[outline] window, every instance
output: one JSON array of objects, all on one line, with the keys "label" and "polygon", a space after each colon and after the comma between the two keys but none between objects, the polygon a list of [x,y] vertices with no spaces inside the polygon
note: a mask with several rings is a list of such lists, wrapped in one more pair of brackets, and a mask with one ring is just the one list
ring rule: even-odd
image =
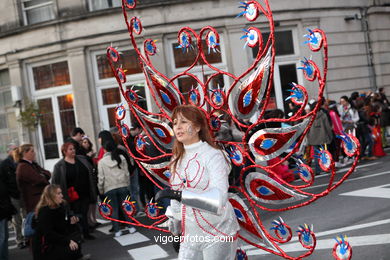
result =
[{"label": "window", "polygon": [[[183,52],[183,49],[179,48],[176,48],[180,45],[177,43],[172,43],[172,47],[173,53],[174,58],[175,68],[180,68],[189,67],[194,61],[197,56],[197,51],[194,51],[197,49],[191,49]],[[202,42],[203,49],[206,59],[210,64],[221,63],[222,61],[220,46],[217,46],[217,52],[210,50],[210,53],[209,51],[206,43],[204,39]],[[202,60],[200,59],[201,64],[198,65],[204,64]]]},{"label": "window", "polygon": [[[120,54],[119,64],[121,64],[127,75],[142,73],[142,70],[138,61],[138,59],[135,50],[126,50],[128,51],[123,51],[121,55]],[[115,76],[114,75],[108,62],[106,54],[96,55],[97,68],[98,70],[98,78],[101,79],[111,78]]]},{"label": "window", "polygon": [[[91,55],[94,66],[94,76],[96,84],[99,112],[101,123],[100,127],[103,129],[107,129],[116,126],[116,122],[115,109],[118,104],[123,103],[127,111],[126,116],[123,122],[129,125],[132,119],[125,99],[121,94],[108,61],[106,54],[100,52]],[[123,86],[126,90],[132,88],[139,95],[138,105],[144,109],[148,110],[147,100],[150,98],[149,94],[145,89],[145,78],[137,56],[136,52],[133,48],[132,50],[120,50],[120,60],[115,64],[115,68],[122,67],[126,74],[127,81]]]},{"label": "window", "polygon": [[102,91],[103,105],[106,109],[107,113],[109,126],[110,128],[116,125],[115,122],[115,111],[116,105],[120,103],[121,101],[121,95],[118,87],[112,87],[114,88],[103,89]]},{"label": "window", "polygon": [[[293,31],[290,30],[286,31],[276,31],[274,35],[275,39],[275,48],[276,54],[277,56],[286,55],[292,55],[295,53],[294,50],[294,45],[292,32]],[[267,42],[269,37],[269,33],[268,32],[266,33],[262,33],[263,41],[263,47],[265,46]],[[254,59],[257,55],[258,51],[258,46],[257,46],[253,48],[252,49],[252,53]]]},{"label": "window", "polygon": [[9,74],[8,70],[0,70],[0,87],[5,86],[6,86],[10,85],[10,81]]},{"label": "window", "polygon": [[54,116],[52,102],[51,98],[42,99],[38,100],[38,104],[41,116],[41,130],[43,141],[43,147],[46,160],[47,159],[51,159],[59,157],[57,138],[55,126]]},{"label": "window", "polygon": [[[146,93],[145,88],[147,88],[147,86],[145,86],[145,83],[139,83],[137,84],[129,85],[128,84],[127,89],[131,89],[131,88],[135,91],[136,91],[139,98],[138,103],[139,106],[145,110],[148,110],[146,98]],[[131,119],[131,123],[132,122],[135,120]]]},{"label": "window", "polygon": [[[116,126],[116,119],[115,110],[117,105],[121,103],[128,104],[121,95],[118,87],[113,87],[111,88],[106,88],[101,90],[101,94],[103,107],[102,116],[104,121],[105,116],[108,122],[104,128],[110,128]],[[139,106],[146,110],[147,110],[147,103],[145,97],[145,84],[139,83],[140,84],[129,85],[125,88],[129,89],[132,88],[135,92],[136,90],[139,97],[139,101],[138,102]],[[130,116],[128,111],[125,115]]]},{"label": "window", "polygon": [[[274,80],[273,89],[271,93],[270,101],[266,109],[268,110],[278,108],[283,110],[287,115],[290,111],[288,104],[285,100],[290,94],[289,89],[291,89],[290,83],[294,82],[298,83],[297,64],[298,57],[297,56],[297,52],[294,35],[295,29],[286,29],[275,32],[275,47],[276,57],[274,67]],[[269,32],[262,33],[263,41],[263,47],[264,47],[269,37]],[[258,47],[254,47],[251,52],[252,58],[257,57]]]},{"label": "window", "polygon": [[22,8],[24,17],[25,25],[38,23],[54,19],[55,17],[53,5],[53,1],[43,0],[22,0]]},{"label": "window", "polygon": [[32,64],[29,68],[29,81],[31,86],[34,86],[32,92],[34,96],[32,98],[38,105],[40,115],[41,115],[38,129],[39,141],[39,149],[42,153],[46,163],[53,163],[53,161],[61,156],[60,148],[64,142],[69,136],[71,131],[76,125],[77,120],[74,110],[72,89],[68,65],[68,61],[56,61],[51,63],[42,65],[38,64]]},{"label": "window", "polygon": [[91,11],[100,10],[110,8],[117,7],[121,6],[122,1],[120,0],[89,0],[89,4],[90,8]]},{"label": "window", "polygon": [[3,90],[5,91],[0,91],[0,109],[4,109],[8,107],[12,107],[13,104],[11,92],[10,90]]},{"label": "window", "polygon": [[59,158],[60,152],[60,147],[70,135],[71,130],[76,127],[73,100],[73,94],[64,94],[66,95],[55,96],[39,99],[37,101],[41,116],[41,120],[40,125],[43,148],[45,159],[54,159]]},{"label": "window", "polygon": [[196,88],[197,85],[198,87],[198,82],[194,79],[191,77],[182,77],[178,78],[178,87],[180,91],[183,95],[186,101],[187,103],[188,101],[188,95],[192,88]]},{"label": "window", "polygon": [[61,123],[62,131],[62,139],[65,143],[65,140],[69,138],[71,132],[75,127],[76,126],[74,110],[73,105],[73,94],[68,94],[66,95],[57,97],[59,109],[59,114]]},{"label": "window", "polygon": [[38,90],[44,89],[52,87],[56,87],[70,84],[70,79],[68,65],[67,61],[63,61],[56,63],[35,67],[32,68],[34,81],[35,89]]},{"label": "window", "polygon": [[281,87],[284,106],[284,111],[286,115],[291,111],[288,105],[288,102],[286,102],[286,98],[291,94],[288,90],[292,88],[289,84],[293,82],[298,82],[297,75],[297,73],[296,64],[287,64],[285,65],[279,65],[279,74],[282,75],[280,78]]}]

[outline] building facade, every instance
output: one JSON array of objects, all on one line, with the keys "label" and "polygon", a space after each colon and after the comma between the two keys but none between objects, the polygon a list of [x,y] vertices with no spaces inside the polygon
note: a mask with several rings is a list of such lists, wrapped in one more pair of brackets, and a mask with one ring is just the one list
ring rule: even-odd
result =
[{"label": "building facade", "polygon": [[[121,11],[121,0],[1,0],[0,9],[0,157],[5,157],[6,144],[32,142],[38,148],[41,162],[50,170],[60,156],[60,148],[74,126],[82,127],[94,142],[98,131],[114,126],[114,110],[117,104],[123,102],[106,58],[106,48],[112,45],[122,52],[123,66],[126,70],[128,86],[137,89],[142,97],[142,106],[151,111],[156,110],[152,97],[145,87],[145,80],[131,45]],[[303,58],[312,55],[303,44],[306,28],[322,28],[327,34],[329,49],[329,62],[327,84],[325,95],[329,98],[337,99],[354,91],[374,91],[383,86],[390,94],[390,0],[357,0],[303,1],[269,0],[275,22],[276,53],[274,82],[273,105],[282,109],[287,109],[284,102],[290,82],[296,82],[305,86],[309,92],[315,93],[316,86],[304,81],[302,72],[297,70]],[[181,0],[138,0],[137,9],[127,15],[140,17],[144,30],[140,43],[146,38],[157,40],[158,55],[152,59],[155,66],[169,78],[184,70],[191,61],[193,54],[184,54],[177,47],[177,31],[185,25],[199,32],[202,27],[209,25],[216,28],[221,36],[219,53],[210,53],[208,59],[216,67],[237,75],[245,71],[254,59],[255,52],[249,48],[243,49],[242,30],[250,26],[246,19],[235,17],[240,11],[238,1],[228,0],[199,1]],[[40,123],[35,130],[26,130],[18,120],[20,113],[29,102],[36,104],[40,111]],[[201,66],[195,66],[192,72],[200,78],[206,79],[211,72]],[[175,83],[184,93],[193,83],[185,78],[178,78]],[[263,38],[267,37],[268,27],[265,19],[260,18],[254,25],[262,30]],[[221,77],[211,82],[212,87],[229,85],[229,79]]]}]

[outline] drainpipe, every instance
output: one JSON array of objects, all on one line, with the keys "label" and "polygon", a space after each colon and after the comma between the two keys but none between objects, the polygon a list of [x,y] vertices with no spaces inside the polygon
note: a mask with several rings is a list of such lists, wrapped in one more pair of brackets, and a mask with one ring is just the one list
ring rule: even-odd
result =
[{"label": "drainpipe", "polygon": [[360,19],[362,27],[364,34],[365,43],[367,60],[368,65],[369,73],[370,86],[373,91],[377,91],[378,89],[376,77],[376,73],[374,64],[373,60],[373,56],[372,45],[370,37],[370,32],[368,20],[368,11],[369,7],[365,7],[360,9],[360,15],[361,19]]}]

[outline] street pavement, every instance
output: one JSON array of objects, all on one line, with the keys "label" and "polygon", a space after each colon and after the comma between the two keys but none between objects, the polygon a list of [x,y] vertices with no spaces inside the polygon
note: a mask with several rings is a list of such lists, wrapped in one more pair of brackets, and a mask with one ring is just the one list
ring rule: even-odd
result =
[{"label": "street pavement", "polygon": [[[339,187],[326,196],[307,206],[284,212],[260,212],[263,223],[269,230],[271,226],[271,221],[281,216],[286,223],[291,227],[294,233],[291,241],[280,247],[292,256],[297,256],[305,252],[297,240],[297,226],[304,224],[313,225],[317,240],[316,250],[312,255],[303,259],[314,260],[332,260],[332,249],[335,243],[334,237],[346,234],[353,250],[353,260],[390,260],[390,154],[375,161],[359,163],[357,170]],[[91,254],[93,260],[100,260],[113,259],[117,260],[132,259],[140,260],[159,259],[177,259],[177,255],[170,244],[164,244],[155,241],[155,237],[159,236],[160,232],[141,228],[137,228],[137,232],[133,234],[126,234],[116,239],[108,231],[111,225],[102,220],[103,224],[93,233],[98,239],[91,241],[86,241],[83,245],[83,252]],[[245,250],[250,260],[255,259],[279,260],[283,259],[247,244],[242,244],[241,248]],[[11,260],[21,259],[26,260],[32,259],[28,249],[17,249],[14,240],[14,235],[11,231],[9,240],[10,256]],[[324,174],[316,177],[316,184],[304,191],[318,193],[325,189],[329,176]],[[346,172],[347,168],[338,169],[339,173]]]}]

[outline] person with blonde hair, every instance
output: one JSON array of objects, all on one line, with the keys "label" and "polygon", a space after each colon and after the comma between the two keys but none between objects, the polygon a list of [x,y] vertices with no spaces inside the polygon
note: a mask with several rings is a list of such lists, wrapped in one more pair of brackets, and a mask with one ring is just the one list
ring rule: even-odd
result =
[{"label": "person with blonde hair", "polygon": [[75,224],[79,221],[78,217],[72,215],[64,199],[60,186],[51,184],[45,187],[40,199],[35,210],[35,232],[33,242],[33,249],[34,259],[45,260],[53,259],[60,260],[90,259],[90,254],[82,256],[81,249],[81,238],[79,230]]},{"label": "person with blonde hair", "polygon": [[[171,188],[162,190],[157,193],[155,199],[160,202],[162,198],[171,198],[171,203],[165,213],[169,218],[168,223],[170,231],[176,236],[181,235],[190,239],[183,239],[180,244],[178,259],[182,260],[187,259],[234,259],[236,254],[239,225],[232,206],[228,199],[228,177],[231,167],[227,154],[214,143],[208,126],[206,117],[202,110],[194,106],[188,105],[182,105],[175,108],[172,116],[174,133],[176,138],[173,149],[173,154],[171,162],[171,175],[170,182]],[[224,236],[224,242],[217,240]]]},{"label": "person with blonde hair", "polygon": [[36,159],[36,155],[35,150],[32,144],[22,144],[14,153],[14,158],[17,163],[16,174],[16,178],[25,208],[27,213],[33,212],[39,200],[45,186],[49,184],[49,180],[51,177],[51,173],[43,168],[37,164]]}]

